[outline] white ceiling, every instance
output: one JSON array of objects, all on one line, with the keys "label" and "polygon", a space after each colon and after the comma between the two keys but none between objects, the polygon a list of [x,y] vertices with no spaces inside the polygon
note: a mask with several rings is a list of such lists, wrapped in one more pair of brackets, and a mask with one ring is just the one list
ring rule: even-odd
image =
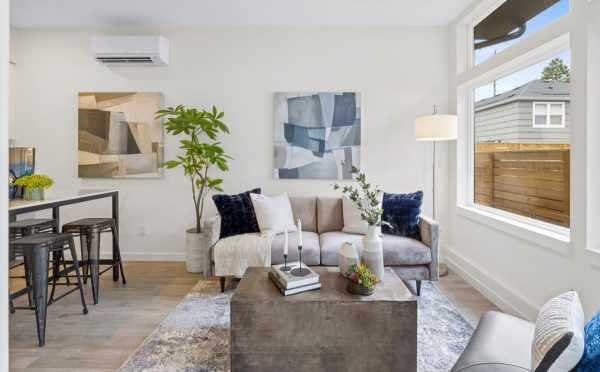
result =
[{"label": "white ceiling", "polygon": [[342,26],[377,27],[422,26],[444,26],[451,22],[472,0],[11,0],[11,24],[16,27],[95,27],[118,26],[231,26],[338,27]]}]

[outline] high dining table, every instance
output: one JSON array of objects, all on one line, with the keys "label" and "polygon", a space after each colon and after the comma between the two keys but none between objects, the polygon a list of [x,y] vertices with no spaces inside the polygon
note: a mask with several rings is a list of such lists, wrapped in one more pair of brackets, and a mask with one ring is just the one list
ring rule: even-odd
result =
[{"label": "high dining table", "polygon": [[[119,191],[114,189],[108,190],[81,189],[79,190],[52,190],[46,194],[46,200],[40,201],[32,201],[17,199],[9,201],[9,220],[12,222],[17,220],[17,216],[21,214],[46,210],[52,210],[52,218],[57,221],[57,225],[60,229],[60,208],[64,206],[85,203],[93,200],[104,199],[111,199],[112,211],[112,217],[115,222],[117,234],[113,234],[113,250],[112,259],[99,259],[99,264],[112,266],[113,276],[113,281],[119,281],[118,249],[119,211]],[[19,291],[14,295],[18,296],[24,294]],[[37,274],[32,273],[33,277]]]}]

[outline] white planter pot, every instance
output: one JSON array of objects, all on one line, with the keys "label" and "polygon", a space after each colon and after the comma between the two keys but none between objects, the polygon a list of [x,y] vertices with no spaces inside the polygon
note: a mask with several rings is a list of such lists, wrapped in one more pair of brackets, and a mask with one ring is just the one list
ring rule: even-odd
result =
[{"label": "white planter pot", "polygon": [[204,273],[205,275],[209,275],[209,266],[210,262],[209,253],[209,247],[208,234],[204,233],[196,233],[194,228],[186,230],[186,268],[188,272],[195,273]]},{"label": "white planter pot", "polygon": [[361,254],[362,261],[382,283],[384,279],[384,266],[383,257],[382,240],[380,234],[380,227],[376,226],[369,226],[367,235],[363,239],[363,248]]},{"label": "white planter pot", "polygon": [[349,277],[347,273],[352,265],[358,264],[360,260],[357,248],[353,242],[344,242],[341,246],[339,252],[339,267],[340,273],[344,276]]}]

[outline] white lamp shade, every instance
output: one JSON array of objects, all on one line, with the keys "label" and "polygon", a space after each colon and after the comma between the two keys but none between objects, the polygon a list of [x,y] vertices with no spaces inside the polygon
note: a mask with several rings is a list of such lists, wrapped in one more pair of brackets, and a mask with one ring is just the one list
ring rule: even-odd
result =
[{"label": "white lamp shade", "polygon": [[417,117],[415,121],[415,136],[417,140],[428,141],[442,141],[453,140],[457,138],[457,116],[453,115],[440,115],[437,114],[433,115]]}]

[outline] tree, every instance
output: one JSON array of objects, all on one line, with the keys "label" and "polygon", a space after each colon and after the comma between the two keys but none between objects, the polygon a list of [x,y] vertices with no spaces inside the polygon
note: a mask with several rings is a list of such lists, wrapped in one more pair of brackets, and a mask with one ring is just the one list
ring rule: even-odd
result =
[{"label": "tree", "polygon": [[233,158],[226,154],[217,138],[220,133],[230,133],[228,128],[221,120],[225,114],[213,106],[211,111],[187,107],[180,105],[175,108],[171,107],[158,111],[156,118],[167,118],[165,125],[167,133],[174,135],[185,134],[184,138],[180,140],[181,148],[185,152],[175,160],[166,161],[163,166],[169,169],[181,166],[185,174],[189,179],[191,183],[196,222],[196,232],[201,234],[202,230],[201,222],[204,208],[204,200],[209,190],[222,191],[223,179],[210,177],[209,170],[214,166],[224,172],[228,170],[228,160]]},{"label": "tree", "polygon": [[559,58],[553,58],[550,62],[542,71],[541,80],[556,81],[568,83],[570,82],[570,71],[569,67],[565,64],[563,60]]}]

